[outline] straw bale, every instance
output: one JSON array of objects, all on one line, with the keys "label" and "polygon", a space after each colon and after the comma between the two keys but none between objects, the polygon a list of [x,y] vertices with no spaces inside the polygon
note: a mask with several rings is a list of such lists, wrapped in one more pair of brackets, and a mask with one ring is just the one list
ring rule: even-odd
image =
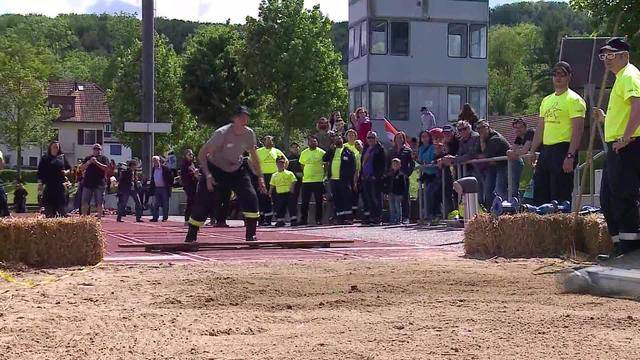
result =
[{"label": "straw bale", "polygon": [[104,246],[104,241],[99,220],[89,217],[76,217],[74,218],[46,219],[42,218],[8,218],[0,220],[0,261],[13,262],[20,262],[30,266],[51,268],[56,267],[94,265],[102,261]]},{"label": "straw bale", "polygon": [[488,258],[497,256],[511,258],[554,257],[569,253],[573,242],[575,241],[577,251],[586,253],[593,257],[600,253],[606,253],[610,247],[611,240],[607,234],[606,228],[599,217],[594,215],[576,219],[570,214],[555,214],[542,216],[529,213],[496,217],[488,214],[479,214],[470,221],[465,228],[464,248],[467,255],[483,258]]}]

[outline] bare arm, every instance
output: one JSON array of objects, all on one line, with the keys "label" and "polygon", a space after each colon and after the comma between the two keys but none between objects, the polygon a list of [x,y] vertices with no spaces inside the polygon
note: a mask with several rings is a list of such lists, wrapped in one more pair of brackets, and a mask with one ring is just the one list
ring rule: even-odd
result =
[{"label": "bare arm", "polygon": [[198,154],[198,161],[200,165],[200,168],[202,172],[205,176],[207,178],[211,177],[211,174],[209,170],[208,163],[208,157],[213,151],[213,145],[208,142],[201,147],[201,148]]},{"label": "bare arm", "polygon": [[627,124],[623,137],[624,140],[627,140],[631,138],[640,125],[640,97],[631,97],[631,111],[630,118]]},{"label": "bare arm", "polygon": [[581,143],[584,130],[584,124],[585,120],[584,117],[577,117],[572,119],[572,135],[570,144],[569,149],[569,153],[573,154],[575,155],[579,148]]},{"label": "bare arm", "polygon": [[530,146],[529,152],[534,153],[536,152],[542,143],[544,131],[544,118],[539,118],[538,123],[536,131],[534,135],[534,138]]}]

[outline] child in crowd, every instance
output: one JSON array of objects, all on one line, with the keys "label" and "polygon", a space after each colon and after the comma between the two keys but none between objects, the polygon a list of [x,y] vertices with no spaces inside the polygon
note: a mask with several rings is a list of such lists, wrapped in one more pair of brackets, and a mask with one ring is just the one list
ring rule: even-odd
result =
[{"label": "child in crowd", "polygon": [[285,216],[288,208],[291,226],[297,226],[297,201],[293,199],[293,192],[297,179],[294,173],[285,169],[285,158],[280,157],[276,160],[278,171],[272,175],[270,182],[271,188],[271,197],[273,201],[277,219],[276,227],[281,227],[285,226]]},{"label": "child in crowd", "polygon": [[388,179],[388,196],[390,213],[389,222],[392,225],[400,224],[402,220],[402,200],[405,193],[407,184],[407,177],[400,171],[401,167],[401,161],[398,157],[391,160],[391,172]]},{"label": "child in crowd", "polygon": [[23,184],[20,180],[16,182],[16,187],[14,191],[14,211],[17,213],[26,213],[26,204],[28,193]]}]

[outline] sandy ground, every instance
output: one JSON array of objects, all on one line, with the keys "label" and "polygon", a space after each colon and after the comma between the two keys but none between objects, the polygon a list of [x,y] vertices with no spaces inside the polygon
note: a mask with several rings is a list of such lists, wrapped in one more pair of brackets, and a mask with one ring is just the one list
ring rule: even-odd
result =
[{"label": "sandy ground", "polygon": [[640,359],[640,303],[627,300],[598,298],[590,296],[559,294],[552,275],[533,275],[539,265],[557,260],[517,261],[475,261],[448,254],[424,260],[381,262],[349,261],[261,264],[246,264],[103,266],[84,272],[69,270],[12,272],[22,279],[44,280],[52,276],[71,275],[33,289],[0,281],[0,359],[374,359],[552,359]]}]

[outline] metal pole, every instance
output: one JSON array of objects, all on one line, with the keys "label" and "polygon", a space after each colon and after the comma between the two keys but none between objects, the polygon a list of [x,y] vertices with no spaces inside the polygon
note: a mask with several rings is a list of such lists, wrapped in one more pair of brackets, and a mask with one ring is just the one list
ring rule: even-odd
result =
[{"label": "metal pole", "polygon": [[514,192],[513,189],[512,172],[513,171],[512,166],[512,162],[511,160],[507,160],[507,164],[508,186],[508,194],[507,199],[510,199],[512,195],[513,197]]},{"label": "metal pole", "polygon": [[[142,118],[143,122],[151,123],[155,122],[154,106],[155,108],[154,85],[155,79],[154,70],[154,0],[142,0],[142,20],[143,24],[142,39],[143,52],[142,81],[143,100],[142,109]],[[152,132],[143,134],[142,164],[144,174],[150,177],[151,165],[151,160],[154,150],[154,135]]]},{"label": "metal pole", "polygon": [[446,184],[445,172],[445,168],[444,166],[441,170],[442,180],[442,204],[441,208],[442,214],[442,219],[443,221],[447,219],[446,215],[446,204],[445,200],[446,198],[445,194]]},{"label": "metal pole", "polygon": [[591,206],[595,206],[595,169],[594,165],[589,167],[590,175],[590,194]]}]

